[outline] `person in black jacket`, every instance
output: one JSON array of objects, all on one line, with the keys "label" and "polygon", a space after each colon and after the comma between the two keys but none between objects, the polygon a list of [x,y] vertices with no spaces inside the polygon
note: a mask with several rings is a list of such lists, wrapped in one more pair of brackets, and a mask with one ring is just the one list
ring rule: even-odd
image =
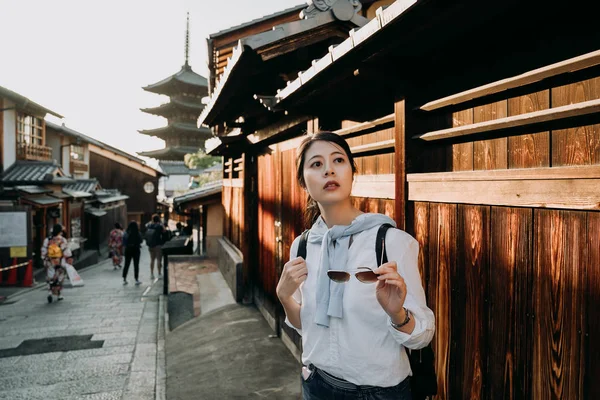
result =
[{"label": "person in black jacket", "polygon": [[123,241],[125,249],[125,265],[123,271],[123,285],[128,285],[127,276],[132,259],[134,263],[134,270],[135,284],[140,286],[139,274],[140,249],[143,239],[136,221],[131,221],[124,235]]}]

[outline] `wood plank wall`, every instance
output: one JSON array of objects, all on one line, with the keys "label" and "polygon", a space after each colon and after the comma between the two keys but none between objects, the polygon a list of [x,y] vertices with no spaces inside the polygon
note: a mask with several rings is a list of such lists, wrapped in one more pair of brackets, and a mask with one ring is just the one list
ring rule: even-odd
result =
[{"label": "wood plank wall", "polygon": [[223,184],[222,201],[224,208],[225,214],[223,231],[225,236],[239,249],[243,249],[244,239],[242,232],[244,228],[244,208],[243,198],[244,194],[243,177],[243,158],[234,159],[230,158],[225,161]]},{"label": "wood plank wall", "polygon": [[[600,334],[600,212],[443,203],[420,201],[414,203],[414,235],[421,245],[419,262],[428,301],[436,316],[436,334],[433,341],[439,385],[439,399],[469,398],[474,399],[585,399],[600,398],[600,349],[594,338]],[[575,166],[600,164],[600,125],[595,124],[448,145],[447,171],[458,171]],[[561,106],[600,98],[600,78],[593,78],[557,87],[551,87],[515,97],[452,112],[452,126],[459,126]]]},{"label": "wood plank wall", "polygon": [[[367,176],[372,176],[394,174],[395,156],[393,152],[391,153],[382,153],[355,157],[355,161],[357,166],[358,175],[362,177]],[[353,205],[364,212],[381,213],[387,215],[393,219],[395,218],[394,208],[395,200],[378,197],[374,191],[374,197],[352,197]],[[345,139],[351,148],[385,141],[394,139],[394,129],[393,127],[358,136]],[[356,125],[356,122],[348,121],[342,121],[342,129]]]}]

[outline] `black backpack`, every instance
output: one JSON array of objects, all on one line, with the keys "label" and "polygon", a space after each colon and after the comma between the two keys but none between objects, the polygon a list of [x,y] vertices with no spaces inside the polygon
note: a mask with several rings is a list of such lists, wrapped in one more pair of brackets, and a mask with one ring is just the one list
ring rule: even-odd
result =
[{"label": "black backpack", "polygon": [[164,228],[159,224],[152,224],[147,227],[144,238],[148,247],[155,247],[163,244],[162,241],[162,237]]},{"label": "black backpack", "polygon": [[[433,350],[430,343],[425,348],[418,350],[410,350],[405,347],[410,363],[411,369],[413,374],[410,381],[413,400],[423,400],[430,396],[437,395],[437,380],[435,370]],[[375,246],[377,260],[383,260],[383,263],[388,262],[387,254],[383,246],[387,230],[393,226],[389,224],[382,224],[378,231]],[[307,249],[307,244],[309,229],[302,233],[299,243],[297,255],[306,259]]]}]

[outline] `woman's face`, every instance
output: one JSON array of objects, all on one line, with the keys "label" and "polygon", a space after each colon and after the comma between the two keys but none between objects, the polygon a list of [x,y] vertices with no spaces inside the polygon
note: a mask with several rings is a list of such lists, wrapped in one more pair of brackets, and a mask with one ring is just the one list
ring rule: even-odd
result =
[{"label": "woman's face", "polygon": [[351,193],[353,181],[353,176],[352,167],[344,150],[335,143],[319,140],[312,143],[306,152],[303,172],[307,190],[311,197],[317,202],[322,205],[331,205],[348,199]]}]

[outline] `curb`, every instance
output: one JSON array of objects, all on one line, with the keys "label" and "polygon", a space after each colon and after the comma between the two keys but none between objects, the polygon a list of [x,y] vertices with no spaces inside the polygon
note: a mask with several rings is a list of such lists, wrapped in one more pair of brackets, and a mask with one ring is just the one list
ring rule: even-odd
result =
[{"label": "curb", "polygon": [[166,400],[166,356],[165,341],[168,330],[168,325],[165,320],[168,319],[168,315],[166,311],[166,303],[165,298],[166,296],[161,294],[159,297],[158,321],[157,338],[156,373],[155,380],[156,384],[155,393],[155,400]]}]

